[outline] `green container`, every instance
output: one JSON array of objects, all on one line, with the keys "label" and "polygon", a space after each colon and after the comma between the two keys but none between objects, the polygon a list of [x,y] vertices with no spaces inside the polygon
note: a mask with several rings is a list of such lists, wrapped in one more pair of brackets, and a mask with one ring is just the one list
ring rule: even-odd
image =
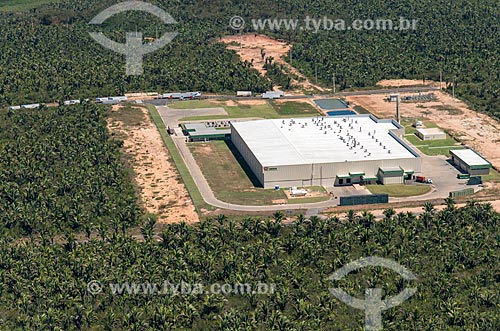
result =
[{"label": "green container", "polygon": [[377,194],[375,195],[368,195],[352,196],[340,197],[340,206],[365,205],[363,204],[381,204],[388,203],[389,199],[389,198],[388,194]]},{"label": "green container", "polygon": [[449,195],[451,198],[460,197],[466,196],[474,194],[474,190],[473,188],[470,188],[466,189],[458,191],[453,191],[449,193]]}]

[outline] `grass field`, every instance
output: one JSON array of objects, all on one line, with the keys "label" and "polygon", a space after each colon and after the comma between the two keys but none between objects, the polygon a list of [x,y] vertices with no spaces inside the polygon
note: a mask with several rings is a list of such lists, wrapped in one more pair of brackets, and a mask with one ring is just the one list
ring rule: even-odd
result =
[{"label": "grass field", "polygon": [[44,4],[58,2],[58,0],[4,0],[0,2],[0,12],[19,12],[26,11],[30,9],[38,7]]},{"label": "grass field", "polygon": [[[219,200],[230,203],[246,205],[272,205],[273,201],[280,200],[284,202],[287,200],[285,193],[281,190],[265,189],[257,187],[258,183],[242,157],[231,142],[221,141],[215,141],[207,143],[192,143],[188,145],[193,155],[201,169],[215,195]],[[325,193],[325,197],[304,198],[292,199],[287,202],[291,203],[307,203],[324,201],[329,198]]]},{"label": "grass field", "polygon": [[356,113],[361,114],[371,114],[368,110],[361,106],[357,105],[353,107],[353,109]]},{"label": "grass field", "polygon": [[189,148],[201,169],[211,188],[219,200],[230,203],[249,205],[261,205],[272,204],[272,200],[287,199],[283,191],[267,190],[260,188],[255,188],[255,183],[253,183],[248,175],[251,170],[246,167],[240,155],[231,153],[232,147],[229,142],[223,141],[215,141],[208,143],[195,143],[189,144]]},{"label": "grass field", "polygon": [[223,107],[229,115],[203,116],[199,116],[182,118],[181,121],[207,120],[211,120],[231,118],[258,118],[271,119],[288,117],[292,116],[297,117],[305,117],[319,115],[316,109],[312,106],[306,103],[289,101],[281,104],[267,101],[263,104],[255,105],[247,105],[236,102],[236,105],[227,106],[222,102],[218,102],[203,100],[198,100],[194,101],[185,101],[172,104],[168,106],[175,109],[187,109]]},{"label": "grass field", "polygon": [[[416,132],[416,128],[412,125],[418,120],[416,119],[412,119],[404,118],[401,122],[401,123],[405,128],[406,134],[408,135],[413,134],[413,136]],[[428,128],[436,128],[438,127],[435,123],[428,121],[422,121],[425,127]]]},{"label": "grass field", "polygon": [[490,173],[489,175],[481,176],[484,182],[500,182],[500,173],[495,170],[496,169],[492,169],[494,168],[490,169]]},{"label": "grass field", "polygon": [[427,193],[431,191],[431,186],[425,185],[411,185],[395,184],[390,185],[366,185],[367,189],[373,194],[387,194],[391,197],[408,197],[422,195]]},{"label": "grass field", "polygon": [[305,115],[309,115],[313,116],[315,115],[319,115],[318,111],[313,106],[308,103],[302,102],[286,101],[288,102],[279,103],[272,101],[270,103],[275,110],[279,115],[286,116]]},{"label": "grass field", "polygon": [[[405,132],[406,130],[405,138],[413,145],[420,150],[424,154],[433,156],[438,155],[443,155],[450,156],[449,151],[451,149],[463,149],[463,147],[453,138],[447,134],[447,138],[443,140],[432,140],[424,141],[415,135],[417,129],[412,126],[416,120],[404,120],[400,123],[405,126]],[[426,128],[436,128],[438,127],[435,123],[427,121],[423,121]]]}]

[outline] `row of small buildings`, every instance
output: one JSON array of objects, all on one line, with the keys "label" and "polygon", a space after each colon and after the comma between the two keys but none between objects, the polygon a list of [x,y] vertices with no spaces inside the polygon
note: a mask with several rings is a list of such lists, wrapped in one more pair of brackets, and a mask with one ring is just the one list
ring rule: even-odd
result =
[{"label": "row of small buildings", "polygon": [[[218,121],[203,123],[183,123],[183,131],[190,141],[202,141],[222,139],[231,140],[250,168],[257,179],[264,188],[285,187],[327,186],[345,186],[355,184],[372,184],[378,182],[385,184],[402,184],[407,180],[413,179],[422,173],[422,159],[417,151],[402,139],[406,129],[394,120],[382,120],[370,115],[357,115],[353,116],[338,116],[291,119],[280,119],[245,121]],[[451,161],[463,172],[472,176],[489,174],[492,164],[471,149],[451,150]]]}]

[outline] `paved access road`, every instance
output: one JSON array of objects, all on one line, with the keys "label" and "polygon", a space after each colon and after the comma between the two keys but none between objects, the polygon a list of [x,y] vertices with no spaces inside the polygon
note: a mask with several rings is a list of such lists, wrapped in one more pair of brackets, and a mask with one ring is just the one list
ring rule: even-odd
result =
[{"label": "paved access road", "polygon": [[[250,206],[233,204],[221,201],[216,198],[201,170],[195,160],[186,144],[185,137],[173,136],[173,140],[190,172],[193,179],[206,203],[218,208],[239,211],[253,212],[258,211],[307,210],[317,212],[327,208],[338,206],[338,199],[332,199],[323,202],[304,204],[288,204],[278,205]],[[419,201],[443,198],[447,197],[449,191],[463,189],[465,185],[461,182],[457,183],[456,176],[458,171],[446,161],[446,157],[440,157],[426,156],[422,154],[424,167],[423,171],[426,176],[433,178],[435,185],[430,193],[420,196],[405,198],[391,198],[389,202]],[[177,127],[180,118],[188,116],[221,115],[224,110],[220,108],[181,110],[172,109],[167,106],[157,108],[166,126]]]},{"label": "paved access road", "polygon": [[[405,93],[411,93],[433,91],[440,90],[439,87],[425,86],[418,86],[414,87],[387,88],[353,91],[347,91],[335,93],[318,94],[292,95],[286,95],[280,99],[291,99],[318,98],[335,98],[349,96],[382,94]],[[203,95],[201,99],[246,100],[262,100],[261,94],[258,94],[251,97],[238,97],[235,95]],[[157,106],[164,106],[173,100],[163,99],[145,99],[141,102],[151,104]]]}]

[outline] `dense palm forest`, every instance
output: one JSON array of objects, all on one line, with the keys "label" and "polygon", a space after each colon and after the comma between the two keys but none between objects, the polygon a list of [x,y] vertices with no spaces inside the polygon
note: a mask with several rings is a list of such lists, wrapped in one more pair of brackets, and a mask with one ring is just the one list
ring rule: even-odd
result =
[{"label": "dense palm forest", "polygon": [[[500,330],[500,217],[489,204],[470,203],[459,209],[450,198],[444,210],[437,211],[428,203],[420,216],[386,210],[386,220],[376,221],[370,212],[326,219],[300,217],[292,224],[284,224],[280,212],[269,218],[246,218],[235,220],[220,216],[195,225],[175,224],[158,231],[154,215],[143,215],[127,166],[120,151],[122,143],[112,138],[106,127],[107,109],[84,103],[78,106],[0,112],[0,330],[362,330],[365,313],[349,307],[329,294],[329,288],[338,287],[361,299],[366,288],[381,287],[389,297],[408,287],[417,287],[417,293],[403,304],[383,313],[384,330]],[[201,90],[211,92],[227,92],[239,89],[261,91],[275,83],[285,85],[290,82],[278,66],[270,63],[268,75],[263,77],[216,41],[222,35],[233,32],[227,27],[230,16],[267,17],[339,16],[345,18],[406,17],[419,19],[419,30],[411,32],[274,33],[293,44],[293,64],[310,78],[317,67],[319,78],[326,86],[335,72],[341,88],[372,86],[380,78],[437,78],[442,69],[449,84],[456,78],[458,93],[478,108],[498,114],[498,16],[497,3],[491,0],[472,2],[406,1],[402,3],[374,1],[251,1],[156,1],[180,23],[174,27],[158,27],[158,22],[135,14],[123,14],[101,27],[88,27],[87,22],[114,1],[62,1],[22,12],[0,12],[0,105],[91,97],[143,90]],[[145,75],[136,78],[124,76],[124,58],[95,44],[86,33],[98,28],[114,39],[123,41],[125,31],[141,30],[148,38],[172,29],[182,34],[161,51],[145,57]],[[144,293],[113,295],[107,285],[113,282],[164,282],[200,284],[275,283],[275,292],[224,295],[203,293],[150,295]],[[352,261],[365,256],[379,256],[395,260],[415,273],[418,280],[405,281],[395,272],[379,268],[367,268],[336,282],[328,280],[333,271]],[[93,294],[87,289],[89,282],[99,281],[104,292]]]},{"label": "dense palm forest", "polygon": [[[500,279],[500,216],[493,212],[490,205],[471,203],[459,209],[449,200],[447,209],[437,212],[429,205],[422,215],[402,214],[395,215],[388,209],[386,221],[374,222],[371,213],[324,220],[299,218],[296,224],[285,226],[281,223],[282,214],[266,220],[248,218],[236,223],[222,216],[191,226],[184,224],[171,225],[158,237],[153,237],[151,221],[142,227],[145,242],[140,243],[118,232],[81,244],[68,240],[58,244],[43,243],[35,245],[15,244],[2,238],[0,281],[0,329],[5,330],[317,330],[361,330],[364,322],[363,312],[350,308],[332,296],[327,289],[338,286],[361,300],[367,287],[381,287],[389,297],[408,287],[417,287],[417,293],[402,305],[383,313],[384,330],[498,330],[500,326],[500,299],[497,292]],[[155,282],[160,285],[164,280],[171,283],[206,284],[222,283],[275,284],[275,291],[264,295],[252,293],[240,295],[209,294],[198,292],[168,292],[151,296],[139,288],[137,292],[112,295],[106,284],[125,282]],[[369,267],[335,282],[328,279],[331,273],[345,264],[364,256],[381,256],[394,259],[414,272],[418,280],[405,282],[397,273],[385,269]],[[87,283],[97,280],[103,284],[103,292],[93,295],[87,291]]]},{"label": "dense palm forest", "polygon": [[88,104],[80,106],[0,112],[0,233],[21,236],[41,233],[48,241],[55,233],[66,233],[105,230],[112,225],[126,229],[136,223],[140,213],[136,203],[137,199],[129,175],[123,165],[120,152],[121,142],[111,140],[106,125],[106,108]]},{"label": "dense palm forest", "polygon": [[[374,1],[334,1],[320,0],[301,2],[296,0],[272,1],[151,1],[168,11],[179,24],[166,26],[149,14],[119,14],[102,27],[88,26],[88,22],[98,13],[117,1],[88,0],[77,2],[65,0],[19,13],[0,13],[0,103],[4,105],[98,96],[143,90],[201,90],[209,92],[233,92],[238,89],[265,90],[273,83],[286,85],[287,79],[278,72],[273,72],[265,79],[217,42],[219,36],[236,33],[227,26],[232,15],[240,15],[248,21],[253,18],[302,18],[306,16],[340,18],[347,20],[371,18],[389,18],[397,21],[400,16],[418,20],[417,31],[321,31],[317,34],[306,31],[276,31],[267,33],[291,42],[293,46],[293,65],[312,78],[317,67],[319,81],[330,87],[335,72],[339,88],[372,86],[378,79],[389,78],[439,79],[440,70],[449,86],[455,81],[457,93],[477,108],[498,115],[499,65],[500,14],[495,0],[477,1],[460,0],[448,2],[432,1],[406,1],[402,3]],[[167,31],[176,31],[181,34],[170,44],[161,51],[145,56],[145,76],[129,77],[124,75],[124,59],[119,55],[104,49],[90,38],[88,32],[97,29],[116,41],[123,40],[126,31],[142,31],[145,37],[156,37]],[[247,24],[244,32],[252,32],[251,24]]]}]

